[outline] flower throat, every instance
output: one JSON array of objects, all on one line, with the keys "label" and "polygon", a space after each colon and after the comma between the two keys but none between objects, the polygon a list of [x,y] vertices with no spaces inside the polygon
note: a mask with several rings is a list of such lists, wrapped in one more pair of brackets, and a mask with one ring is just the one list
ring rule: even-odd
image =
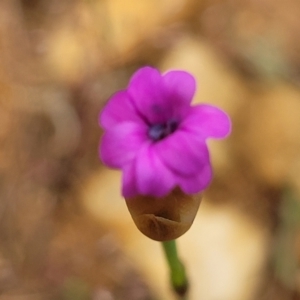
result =
[{"label": "flower throat", "polygon": [[159,124],[151,125],[148,132],[149,137],[154,141],[159,141],[173,133],[177,128],[178,126],[178,124],[174,119],[163,124]]}]

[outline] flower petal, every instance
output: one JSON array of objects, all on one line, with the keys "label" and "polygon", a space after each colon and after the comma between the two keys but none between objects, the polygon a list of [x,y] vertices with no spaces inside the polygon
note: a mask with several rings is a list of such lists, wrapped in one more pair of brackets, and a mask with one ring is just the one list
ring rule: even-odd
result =
[{"label": "flower petal", "polygon": [[123,197],[128,198],[126,199],[131,198],[136,196],[140,193],[138,193],[136,176],[135,165],[135,160],[133,160],[132,163],[127,164],[123,169],[122,180],[122,193]]},{"label": "flower petal", "polygon": [[177,130],[177,131],[168,137],[154,144],[155,149],[157,152],[157,154],[161,159],[165,165],[178,174],[186,176],[197,174],[203,167],[205,165],[209,163],[209,153],[206,145],[204,139],[198,138],[195,134],[187,132],[181,130]]},{"label": "flower petal", "polygon": [[127,92],[123,90],[118,92],[112,96],[104,108],[99,116],[99,122],[102,127],[106,129],[110,129],[111,127],[120,123],[121,122],[130,121],[139,123],[143,122],[135,109]]},{"label": "flower petal", "polygon": [[136,156],[138,151],[147,140],[147,130],[146,126],[131,122],[125,122],[119,124],[108,130],[104,134],[100,146],[100,158],[102,159],[103,163],[110,167],[115,168],[121,168],[130,161]]},{"label": "flower petal", "polygon": [[140,69],[132,76],[128,89],[128,93],[132,98],[132,100],[137,110],[141,116],[145,119],[148,124],[152,124],[163,123],[167,121],[171,116],[169,99],[164,95],[164,89],[163,80],[161,75],[156,69],[149,67],[145,67]]},{"label": "flower petal", "polygon": [[178,105],[182,105],[189,106],[195,93],[196,87],[196,83],[194,77],[190,74],[184,71],[174,70],[176,71],[170,71],[164,74],[163,77],[164,84],[167,96],[171,98],[174,104],[172,105],[175,107]]},{"label": "flower petal", "polygon": [[152,145],[148,145],[141,150],[138,155],[136,159],[136,176],[139,193],[143,195],[148,195],[156,197],[162,197],[169,193],[175,186],[175,179],[173,174],[166,167],[160,160],[156,154]]},{"label": "flower petal", "polygon": [[202,168],[197,175],[198,176],[186,177],[179,177],[178,180],[178,185],[180,186],[181,190],[187,194],[194,194],[199,192],[207,188],[210,183],[212,179],[212,169],[210,164],[206,164],[206,165],[202,167]]},{"label": "flower petal", "polygon": [[223,138],[229,135],[231,128],[231,122],[229,116],[225,112],[218,108],[214,106],[206,104],[203,104],[191,107],[190,111],[187,117],[183,121],[180,126],[180,128],[200,135],[206,138],[208,137],[219,138]]}]

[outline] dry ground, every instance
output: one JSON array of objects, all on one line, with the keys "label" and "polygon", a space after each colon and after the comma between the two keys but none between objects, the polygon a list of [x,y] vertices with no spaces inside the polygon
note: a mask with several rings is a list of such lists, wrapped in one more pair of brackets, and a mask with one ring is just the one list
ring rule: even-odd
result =
[{"label": "dry ground", "polygon": [[225,141],[209,142],[215,175],[213,183],[204,194],[204,200],[191,230],[179,240],[179,248],[191,279],[190,300],[280,300],[299,299],[300,286],[299,282],[300,160],[300,3],[296,0],[277,2],[266,0],[257,1],[177,0],[1,0],[0,5],[0,256],[0,299],[77,299],[112,300],[175,299],[168,286],[168,273],[159,244],[144,237],[134,226],[120,193],[120,173],[106,169],[98,159],[98,144],[102,133],[97,123],[97,116],[108,97],[117,90],[125,87],[131,74],[141,65],[154,65],[163,71],[176,68],[188,70],[195,75],[198,85],[195,103],[206,102],[218,105],[229,113],[233,122],[233,134]]}]

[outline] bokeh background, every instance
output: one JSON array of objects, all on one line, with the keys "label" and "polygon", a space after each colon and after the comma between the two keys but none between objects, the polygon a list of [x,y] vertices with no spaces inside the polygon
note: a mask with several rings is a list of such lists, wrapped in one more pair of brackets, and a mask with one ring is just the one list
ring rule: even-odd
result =
[{"label": "bokeh background", "polygon": [[98,145],[102,132],[98,125],[98,113],[112,93],[125,87],[132,73],[142,65],[152,65],[163,71],[177,68],[189,71],[197,78],[198,88],[194,101],[216,104],[228,112],[233,122],[233,133],[226,141],[209,142],[215,173],[214,181],[205,193],[199,212],[190,231],[179,240],[179,250],[188,270],[191,282],[190,300],[299,300],[300,284],[299,262],[300,258],[300,7],[299,0],[274,1],[265,0],[0,0],[0,300],[60,299],[65,300],[175,300],[168,283],[168,272],[160,244],[147,239],[135,228],[120,194],[120,173],[106,169],[98,159]]}]

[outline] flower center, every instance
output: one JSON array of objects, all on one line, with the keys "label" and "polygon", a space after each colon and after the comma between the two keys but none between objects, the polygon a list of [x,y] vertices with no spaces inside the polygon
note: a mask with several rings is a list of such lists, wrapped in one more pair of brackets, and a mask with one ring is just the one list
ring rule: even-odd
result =
[{"label": "flower center", "polygon": [[177,121],[173,120],[171,120],[163,124],[159,124],[151,125],[149,129],[148,134],[151,139],[155,141],[158,141],[166,137],[171,134],[177,129],[178,125]]}]

